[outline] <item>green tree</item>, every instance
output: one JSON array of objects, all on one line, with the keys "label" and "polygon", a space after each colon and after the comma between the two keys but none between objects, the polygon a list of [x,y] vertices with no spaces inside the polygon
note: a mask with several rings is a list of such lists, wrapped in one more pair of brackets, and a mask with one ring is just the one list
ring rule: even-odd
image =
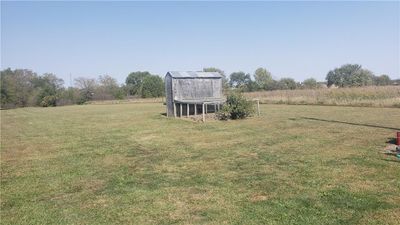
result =
[{"label": "green tree", "polygon": [[255,81],[259,88],[262,89],[266,90],[268,86],[272,81],[273,80],[272,77],[271,73],[264,68],[259,68],[255,71],[254,75]]},{"label": "green tree", "polygon": [[374,77],[374,84],[380,86],[384,86],[389,85],[391,84],[391,80],[389,76],[384,74],[383,75]]},{"label": "green tree", "polygon": [[290,78],[283,78],[279,80],[277,86],[278,84],[278,89],[287,90],[287,89],[292,90],[296,89],[297,85],[296,81],[294,79]]},{"label": "green tree", "polygon": [[10,108],[15,107],[16,99],[16,95],[15,90],[16,92],[16,86],[15,88],[16,83],[14,79],[13,78],[14,73],[9,67],[8,69],[1,71],[0,79],[1,83],[1,108]]},{"label": "green tree", "polygon": [[269,81],[265,86],[265,88],[264,86],[265,90],[270,90],[268,91],[273,90],[278,90],[279,88],[279,82],[275,80],[272,79],[270,83]]},{"label": "green tree", "polygon": [[151,75],[145,77],[142,82],[141,97],[145,98],[154,97],[159,97],[164,96],[164,83],[161,77],[155,75]]},{"label": "green tree", "polygon": [[314,89],[318,87],[318,85],[317,81],[313,78],[309,78],[305,80],[304,80],[302,84],[304,88],[309,89]]},{"label": "green tree", "polygon": [[372,85],[373,83],[374,74],[370,71],[365,69],[361,69],[352,74],[352,75],[350,79],[350,85],[348,86],[359,86],[357,87],[363,86]]},{"label": "green tree", "polygon": [[134,72],[130,73],[126,79],[126,84],[128,91],[130,95],[141,95],[142,83],[144,78],[151,75],[150,73],[146,71],[142,72],[143,71],[136,71],[138,72]]},{"label": "green tree", "polygon": [[250,79],[249,80],[248,79],[243,87],[243,91],[250,92],[258,91],[260,89],[258,84],[254,81]]},{"label": "green tree", "polygon": [[62,88],[63,90],[63,85],[64,81],[56,76],[56,75],[50,73],[46,73],[41,76],[36,76],[32,81],[36,94],[35,93],[36,104],[44,107],[51,106],[56,106],[57,104],[57,100],[59,99]]},{"label": "green tree", "polygon": [[32,82],[38,75],[30,70],[23,69],[19,69],[11,70],[9,67],[8,69],[1,71],[1,108],[9,108],[20,107],[31,106],[35,105],[34,92],[34,88]]},{"label": "green tree", "polygon": [[22,69],[11,70],[9,67],[8,69],[1,71],[1,108],[8,108],[30,106],[56,106],[60,100],[61,94],[64,90],[63,84],[63,80],[59,78],[55,75],[50,73],[46,73],[40,76],[30,70]]},{"label": "green tree", "polygon": [[360,86],[371,85],[373,80],[373,74],[370,70],[362,69],[362,66],[357,64],[346,64],[342,66],[333,70],[329,71],[326,77],[328,87],[335,85],[339,87],[345,87]]},{"label": "green tree", "polygon": [[235,72],[230,75],[230,79],[229,83],[231,87],[238,88],[244,88],[246,84],[250,82],[251,80],[250,74],[246,74],[243,72]]}]

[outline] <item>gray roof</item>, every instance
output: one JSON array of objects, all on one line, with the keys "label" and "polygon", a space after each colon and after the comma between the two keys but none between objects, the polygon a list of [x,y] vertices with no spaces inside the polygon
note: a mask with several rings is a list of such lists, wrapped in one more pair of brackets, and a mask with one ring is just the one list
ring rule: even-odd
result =
[{"label": "gray roof", "polygon": [[222,78],[222,76],[217,72],[204,72],[186,71],[170,71],[166,74],[168,75],[168,73],[171,77],[176,78]]}]

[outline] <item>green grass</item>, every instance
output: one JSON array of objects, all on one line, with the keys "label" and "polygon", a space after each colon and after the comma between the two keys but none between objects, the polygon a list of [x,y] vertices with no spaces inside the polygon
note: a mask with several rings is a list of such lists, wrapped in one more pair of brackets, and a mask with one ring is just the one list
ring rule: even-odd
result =
[{"label": "green grass", "polygon": [[262,116],[239,121],[210,121],[205,124],[186,120],[164,118],[162,114],[166,109],[159,103],[71,106],[51,108],[25,108],[1,111],[1,224],[8,224],[350,224],[398,224],[400,205],[400,160],[380,153],[389,139],[395,136],[395,128],[400,128],[400,110],[393,108],[365,108],[314,106],[261,105]]}]

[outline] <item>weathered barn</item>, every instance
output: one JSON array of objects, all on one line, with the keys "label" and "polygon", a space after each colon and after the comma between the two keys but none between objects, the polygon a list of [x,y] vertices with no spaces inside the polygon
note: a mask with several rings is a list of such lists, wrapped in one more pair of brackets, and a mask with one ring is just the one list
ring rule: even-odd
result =
[{"label": "weathered barn", "polygon": [[167,116],[172,117],[180,116],[178,117],[203,114],[203,121],[204,119],[204,114],[208,112],[214,112],[218,110],[220,106],[225,100],[222,91],[222,76],[216,72],[194,72],[190,71],[186,72],[181,72],[171,71],[166,74],[165,81]]}]

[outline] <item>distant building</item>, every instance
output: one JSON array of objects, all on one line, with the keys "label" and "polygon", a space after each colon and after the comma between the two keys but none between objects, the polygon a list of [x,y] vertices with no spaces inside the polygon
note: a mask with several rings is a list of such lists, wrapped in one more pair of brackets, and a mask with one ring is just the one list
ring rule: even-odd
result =
[{"label": "distant building", "polygon": [[225,100],[222,91],[222,76],[216,72],[198,72],[188,71],[184,72],[170,71],[165,76],[165,87],[166,99],[167,117],[186,116],[202,114],[204,120],[204,114],[208,112],[215,112],[219,110],[220,106]]}]

